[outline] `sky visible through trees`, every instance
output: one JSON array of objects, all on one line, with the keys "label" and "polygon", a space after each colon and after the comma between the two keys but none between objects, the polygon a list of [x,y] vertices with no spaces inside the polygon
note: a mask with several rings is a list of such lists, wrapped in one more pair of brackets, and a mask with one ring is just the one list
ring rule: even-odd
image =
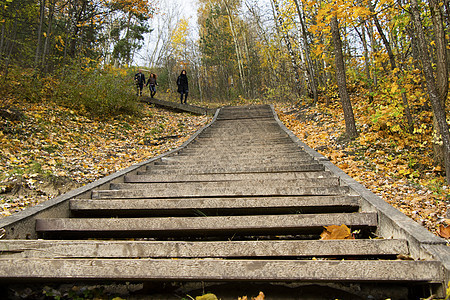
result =
[{"label": "sky visible through trees", "polygon": [[[162,18],[161,14],[165,15],[171,6],[176,7],[179,13],[176,19],[181,19],[181,18],[189,20],[189,22],[193,29],[191,33],[193,40],[198,38],[197,14],[197,10],[198,0],[160,0],[159,5],[160,13],[155,16],[152,20],[150,20],[151,27],[158,31],[158,23],[164,22],[164,18]],[[155,39],[159,32],[152,32],[145,35],[145,46],[139,52],[135,59],[134,63],[140,66],[144,66],[148,65],[148,52],[153,51],[156,46]]]}]

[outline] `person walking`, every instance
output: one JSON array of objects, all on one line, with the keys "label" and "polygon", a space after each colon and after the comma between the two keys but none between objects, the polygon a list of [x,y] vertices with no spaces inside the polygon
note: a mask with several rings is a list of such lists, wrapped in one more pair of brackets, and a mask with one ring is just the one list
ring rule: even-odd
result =
[{"label": "person walking", "polygon": [[143,87],[145,83],[145,75],[141,72],[141,68],[140,70],[139,68],[138,73],[135,74],[135,82],[137,90],[136,96],[142,96],[142,93]]},{"label": "person walking", "polygon": [[154,96],[156,93],[156,86],[158,85],[156,80],[157,78],[156,74],[152,73],[151,73],[149,78],[147,82],[147,86],[149,86],[149,87],[151,98],[154,98]]},{"label": "person walking", "polygon": [[177,80],[178,90],[178,91],[180,94],[180,101],[182,105],[183,103],[183,94],[185,95],[184,102],[184,104],[186,104],[188,95],[188,79],[186,74],[186,70],[182,70],[182,71],[180,75]]}]

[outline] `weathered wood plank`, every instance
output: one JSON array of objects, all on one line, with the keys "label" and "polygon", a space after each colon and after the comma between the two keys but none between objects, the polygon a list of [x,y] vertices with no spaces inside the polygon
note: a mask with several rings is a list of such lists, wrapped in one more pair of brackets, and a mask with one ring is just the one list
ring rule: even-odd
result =
[{"label": "weathered wood plank", "polygon": [[239,211],[256,214],[262,211],[273,214],[288,211],[291,213],[299,212],[303,213],[316,212],[326,213],[327,212],[352,212],[357,211],[359,204],[359,196],[303,196],[299,197],[266,197],[246,198],[242,197],[220,198],[190,198],[168,199],[70,199],[70,209],[75,212],[106,212],[111,211],[125,213],[129,210],[131,213],[162,214],[192,213],[198,210],[206,214],[215,215],[218,211],[239,213]]},{"label": "weathered wood plank", "polygon": [[[240,188],[238,187],[246,188],[251,185],[255,189],[264,189],[268,186],[273,186],[279,188],[284,187],[288,188],[293,187],[323,187],[338,186],[340,182],[338,177],[322,178],[315,178],[293,179],[287,180],[274,178],[272,179],[258,179],[242,180],[224,181],[202,182],[189,182],[189,189],[200,189],[215,188],[213,189],[222,188]],[[185,183],[173,182],[153,183],[140,182],[136,183],[117,183],[111,184],[110,188],[114,190],[119,189],[168,189],[185,190],[187,186]]]},{"label": "weathered wood plank", "polygon": [[251,173],[229,174],[204,174],[188,175],[166,174],[140,175],[131,175],[125,176],[124,181],[130,183],[137,182],[186,182],[197,181],[201,182],[220,181],[249,180],[259,179],[261,180],[275,178],[289,180],[294,179],[317,178],[325,178],[332,177],[330,172],[322,171],[315,171],[313,172],[290,172],[268,173]]},{"label": "weathered wood plank", "polygon": [[381,260],[365,261],[323,260],[325,261],[303,260],[234,260],[212,259],[204,260],[182,259],[43,259],[0,259],[0,279],[9,279],[13,278],[22,279],[60,280],[105,279],[128,280],[203,280],[208,281],[217,280],[236,281],[234,280],[269,281],[360,281],[364,282],[379,281],[441,282],[444,278],[442,264],[435,261],[385,261]]},{"label": "weathered wood plank", "polygon": [[324,226],[345,224],[353,228],[377,227],[377,215],[373,213],[337,213],[332,214],[274,215],[252,216],[186,217],[152,218],[104,218],[38,219],[36,223],[36,231],[50,233],[71,233],[95,235],[102,234],[109,236],[116,236],[125,235],[129,237],[136,236],[164,236],[181,235],[185,236],[202,235],[264,234],[299,234],[303,232],[320,232]]},{"label": "weathered wood plank", "polygon": [[145,189],[111,190],[98,190],[92,192],[92,199],[101,198],[169,198],[190,197],[219,197],[266,196],[311,196],[322,196],[345,195],[349,193],[349,188],[345,186],[302,187],[283,187],[272,186],[256,187],[251,185],[239,187],[203,187],[193,188],[189,185],[174,189],[167,189],[163,188]]},{"label": "weathered wood plank", "polygon": [[407,241],[389,239],[369,240],[361,239],[359,240],[307,240],[275,241],[271,240],[263,241],[215,241],[207,242],[171,241],[81,241],[75,240],[65,241],[43,240],[22,240],[0,241],[0,258],[20,257],[61,258],[75,257],[94,258],[205,258],[210,257],[214,258],[253,257],[312,257],[373,256],[377,257],[384,256],[394,256],[398,254],[408,255]]}]

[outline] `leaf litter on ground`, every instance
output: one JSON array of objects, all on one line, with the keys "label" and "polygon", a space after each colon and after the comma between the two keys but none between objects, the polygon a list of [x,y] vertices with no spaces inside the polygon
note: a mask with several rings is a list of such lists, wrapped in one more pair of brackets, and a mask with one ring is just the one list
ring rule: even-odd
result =
[{"label": "leaf litter on ground", "polygon": [[[297,105],[287,104],[275,104],[276,109],[281,121],[301,140],[309,146],[328,158],[334,164],[367,188],[387,202],[435,234],[445,238],[450,237],[446,232],[450,232],[447,210],[450,199],[449,190],[441,169],[433,165],[431,141],[431,134],[424,132],[410,136],[399,136],[395,134],[390,135],[373,125],[366,115],[357,112],[364,110],[356,104],[355,111],[357,126],[360,131],[360,136],[351,141],[344,138],[345,124],[339,104],[326,107],[322,102],[318,106],[299,109]],[[419,139],[421,147],[414,147],[419,143],[415,139]]]},{"label": "leaf litter on ground", "polygon": [[154,157],[179,146],[184,142],[197,130],[210,121],[210,117],[172,112],[143,104],[142,115],[134,117],[123,116],[104,121],[90,119],[74,111],[48,102],[36,103],[15,102],[13,106],[15,111],[20,111],[20,118],[0,117],[0,217],[8,216],[29,206],[40,203],[56,196],[137,163]]},{"label": "leaf litter on ground", "polygon": [[[0,169],[0,217],[9,215],[24,208],[44,201],[74,188],[95,180],[136,163],[161,154],[182,144],[192,134],[211,120],[206,117],[168,111],[146,105],[142,117],[125,116],[105,121],[92,120],[69,109],[49,103],[26,103],[16,102],[12,112],[13,118],[0,118],[0,140],[1,144]],[[388,136],[381,130],[373,130],[374,126],[367,126],[371,121],[355,106],[356,118],[361,135],[351,142],[342,138],[345,128],[339,105],[326,107],[321,103],[316,107],[300,110],[297,105],[276,102],[275,106],[281,121],[303,141],[311,147],[327,157],[341,169],[392,205],[432,232],[447,239],[450,223],[447,214],[447,203],[450,199],[449,190],[445,183],[442,170],[438,167],[433,166],[429,132],[420,132],[421,146],[413,150],[414,141],[408,137]],[[414,165],[420,165],[420,170],[414,169]],[[231,104],[249,104],[240,102]]]}]

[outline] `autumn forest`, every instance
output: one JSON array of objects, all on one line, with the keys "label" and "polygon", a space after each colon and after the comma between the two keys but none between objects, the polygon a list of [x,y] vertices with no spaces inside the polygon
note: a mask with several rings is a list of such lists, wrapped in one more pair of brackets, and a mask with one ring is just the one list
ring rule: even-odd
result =
[{"label": "autumn forest", "polygon": [[[149,0],[0,0],[0,137],[2,151],[0,157],[0,214],[4,216],[38,202],[36,194],[44,200],[62,191],[55,182],[71,182],[70,186],[81,185],[148,157],[177,146],[193,132],[208,121],[207,117],[184,116],[145,106],[136,99],[133,78],[138,68],[158,75],[158,97],[177,102],[176,79],[182,69],[186,69],[189,79],[189,101],[197,105],[213,107],[232,104],[273,103],[285,125],[309,145],[325,155],[342,169],[430,230],[448,238],[441,228],[447,228],[450,175],[449,64],[450,4],[449,0],[400,0],[316,1],[294,0],[197,0],[196,19],[183,16],[176,2]],[[53,189],[47,192],[42,186],[51,184]]]}]

